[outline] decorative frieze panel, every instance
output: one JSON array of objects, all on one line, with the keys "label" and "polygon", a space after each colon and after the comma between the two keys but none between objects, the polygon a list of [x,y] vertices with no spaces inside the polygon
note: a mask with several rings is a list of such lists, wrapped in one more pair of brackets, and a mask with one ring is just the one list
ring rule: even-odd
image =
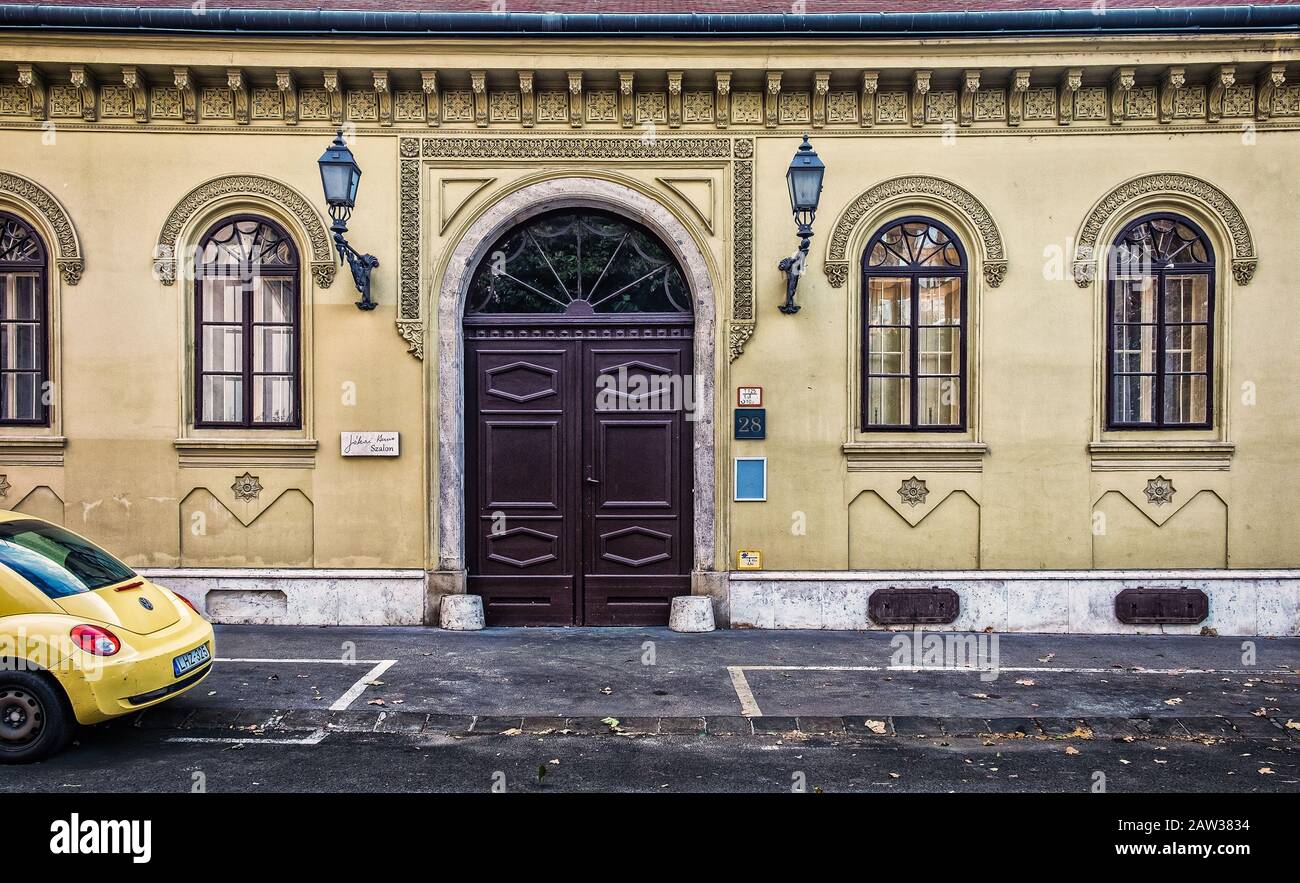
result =
[{"label": "decorative frieze panel", "polygon": [[[592,80],[585,71],[463,71],[449,73],[461,88],[444,91],[439,71],[358,71],[227,68],[223,83],[208,71],[200,83],[188,67],[171,68],[175,79],[147,82],[144,67],[122,65],[120,81],[99,84],[84,63],[57,70],[25,63],[12,65],[16,83],[0,70],[0,117],[151,121],[297,125],[300,121],[337,124],[424,126],[531,127],[538,124],[630,128],[649,125],[719,127],[912,127],[1020,125],[1128,124],[1158,121],[1163,125],[1216,123],[1224,119],[1300,117],[1300,88],[1287,83],[1285,63],[1247,63],[1137,68],[1055,68],[1052,73],[1025,68],[994,72],[971,68],[957,71],[752,71],[734,74],[745,87],[733,90],[733,71],[713,71],[714,90],[684,71],[612,71]],[[882,75],[892,87],[880,91]]]},{"label": "decorative frieze panel", "polygon": [[810,97],[807,92],[782,92],[779,97],[779,105],[777,123],[782,124],[796,124],[805,125],[811,122],[811,106]]},{"label": "decorative frieze panel", "polygon": [[300,119],[304,121],[326,121],[330,119],[329,106],[329,94],[324,88],[306,88],[300,90],[298,103]]},{"label": "decorative frieze panel", "polygon": [[1057,90],[1053,87],[1034,87],[1026,90],[1024,97],[1024,104],[1023,117],[1025,121],[1049,121],[1057,119]]}]

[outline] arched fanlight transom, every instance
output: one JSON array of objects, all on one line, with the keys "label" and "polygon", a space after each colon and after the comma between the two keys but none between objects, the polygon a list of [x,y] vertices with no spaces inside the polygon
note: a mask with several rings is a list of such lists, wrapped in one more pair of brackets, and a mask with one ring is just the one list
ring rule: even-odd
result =
[{"label": "arched fanlight transom", "polygon": [[469,288],[467,315],[534,314],[578,315],[691,314],[691,294],[680,266],[662,242],[646,228],[610,213],[591,210],[562,210],[541,215],[508,231],[486,252],[475,272]]},{"label": "arched fanlight transom", "polygon": [[39,237],[32,227],[13,215],[0,213],[0,264],[35,265],[44,265],[45,261],[44,249]]}]

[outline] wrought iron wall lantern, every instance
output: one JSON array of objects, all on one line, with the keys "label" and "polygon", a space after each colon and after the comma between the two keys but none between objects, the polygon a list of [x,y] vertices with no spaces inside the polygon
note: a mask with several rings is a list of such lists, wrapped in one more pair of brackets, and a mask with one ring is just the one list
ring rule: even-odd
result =
[{"label": "wrought iron wall lantern", "polygon": [[801,240],[799,248],[795,254],[780,261],[778,267],[786,276],[786,302],[778,307],[782,313],[789,315],[797,313],[800,308],[794,301],[799,279],[804,271],[813,233],[812,225],[819,203],[825,170],[825,165],[811,146],[809,136],[805,135],[787,171],[787,182],[792,211],[797,227],[797,234]]},{"label": "wrought iron wall lantern", "polygon": [[333,239],[340,257],[348,262],[357,289],[363,298],[355,304],[360,310],[373,310],[377,305],[370,297],[371,272],[379,266],[379,260],[374,255],[358,253],[344,238],[348,221],[353,210],[362,172],[345,141],[340,127],[334,141],[318,161],[325,196],[332,220]]}]

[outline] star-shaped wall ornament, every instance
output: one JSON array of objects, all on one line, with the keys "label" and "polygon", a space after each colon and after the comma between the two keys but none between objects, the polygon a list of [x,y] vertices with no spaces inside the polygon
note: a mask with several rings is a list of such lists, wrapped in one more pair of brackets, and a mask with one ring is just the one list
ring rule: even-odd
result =
[{"label": "star-shaped wall ornament", "polygon": [[1148,480],[1145,493],[1149,503],[1157,506],[1161,506],[1172,502],[1172,498],[1176,492],[1171,480],[1161,476]]},{"label": "star-shaped wall ornament", "polygon": [[929,492],[924,481],[913,476],[903,481],[898,491],[902,502],[912,507],[923,505]]},{"label": "star-shaped wall ornament", "polygon": [[11,484],[8,482],[6,474],[0,474],[0,497],[6,497],[9,489],[11,488]]},{"label": "star-shaped wall ornament", "polygon": [[246,472],[241,476],[237,476],[231,487],[235,494],[236,499],[250,501],[257,499],[263,488],[260,484],[258,477]]}]

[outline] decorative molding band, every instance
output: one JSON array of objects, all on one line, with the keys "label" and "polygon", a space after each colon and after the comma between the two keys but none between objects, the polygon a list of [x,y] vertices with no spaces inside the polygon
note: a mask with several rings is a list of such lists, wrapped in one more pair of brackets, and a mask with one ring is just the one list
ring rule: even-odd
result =
[{"label": "decorative molding band", "polygon": [[0,466],[63,466],[67,438],[62,436],[2,436],[0,440]]},{"label": "decorative molding band", "polygon": [[733,265],[730,358],[737,358],[754,329],[753,240],[753,172],[754,142],[752,138],[734,139],[727,137],[680,137],[648,139],[637,137],[584,137],[575,135],[566,137],[460,138],[426,138],[406,137],[399,139],[399,286],[396,328],[414,358],[424,359],[425,309],[421,292],[421,237],[426,197],[422,161],[433,159],[727,159],[733,163]]},{"label": "decorative molding band", "polygon": [[212,179],[192,189],[170,212],[160,232],[153,259],[155,276],[165,285],[174,285],[177,275],[177,257],[181,251],[180,237],[185,227],[198,213],[215,200],[234,195],[253,195],[271,200],[295,217],[306,232],[311,253],[311,271],[317,286],[328,288],[333,281],[336,267],[325,225],[309,202],[292,187],[266,177],[253,175],[232,175]]},{"label": "decorative molding band", "polygon": [[318,442],[314,439],[243,439],[179,438],[172,442],[178,453],[178,465],[182,468],[314,468]]},{"label": "decorative molding band", "polygon": [[888,472],[982,472],[983,461],[988,453],[988,445],[978,442],[902,443],[851,442],[841,446],[849,472],[883,471]]},{"label": "decorative molding band", "polygon": [[1232,274],[1238,285],[1247,286],[1253,277],[1257,264],[1253,235],[1235,202],[1217,187],[1201,179],[1183,173],[1155,173],[1128,180],[1101,198],[1087,215],[1077,235],[1073,271],[1075,282],[1081,289],[1090,286],[1097,276],[1098,262],[1102,257],[1098,250],[1098,239],[1103,229],[1112,217],[1124,211],[1134,202],[1154,195],[1175,194],[1190,197],[1217,216],[1229,232],[1233,247]]},{"label": "decorative molding band", "polygon": [[1103,441],[1091,443],[1088,447],[1092,472],[1145,471],[1226,471],[1230,468],[1236,445],[1222,442],[1186,441]]},{"label": "decorative molding band", "polygon": [[69,285],[77,285],[84,271],[84,258],[77,233],[66,210],[55,196],[39,184],[20,175],[0,171],[0,193],[9,195],[40,216],[54,233],[55,264],[64,282]]},{"label": "decorative molding band", "polygon": [[992,287],[998,287],[1006,276],[1007,260],[1002,235],[987,209],[973,194],[958,185],[940,178],[928,176],[902,176],[877,183],[852,201],[839,217],[829,238],[824,270],[832,286],[838,288],[846,283],[848,275],[848,245],[854,230],[863,219],[882,203],[912,198],[938,198],[962,214],[979,231],[985,280]]}]

